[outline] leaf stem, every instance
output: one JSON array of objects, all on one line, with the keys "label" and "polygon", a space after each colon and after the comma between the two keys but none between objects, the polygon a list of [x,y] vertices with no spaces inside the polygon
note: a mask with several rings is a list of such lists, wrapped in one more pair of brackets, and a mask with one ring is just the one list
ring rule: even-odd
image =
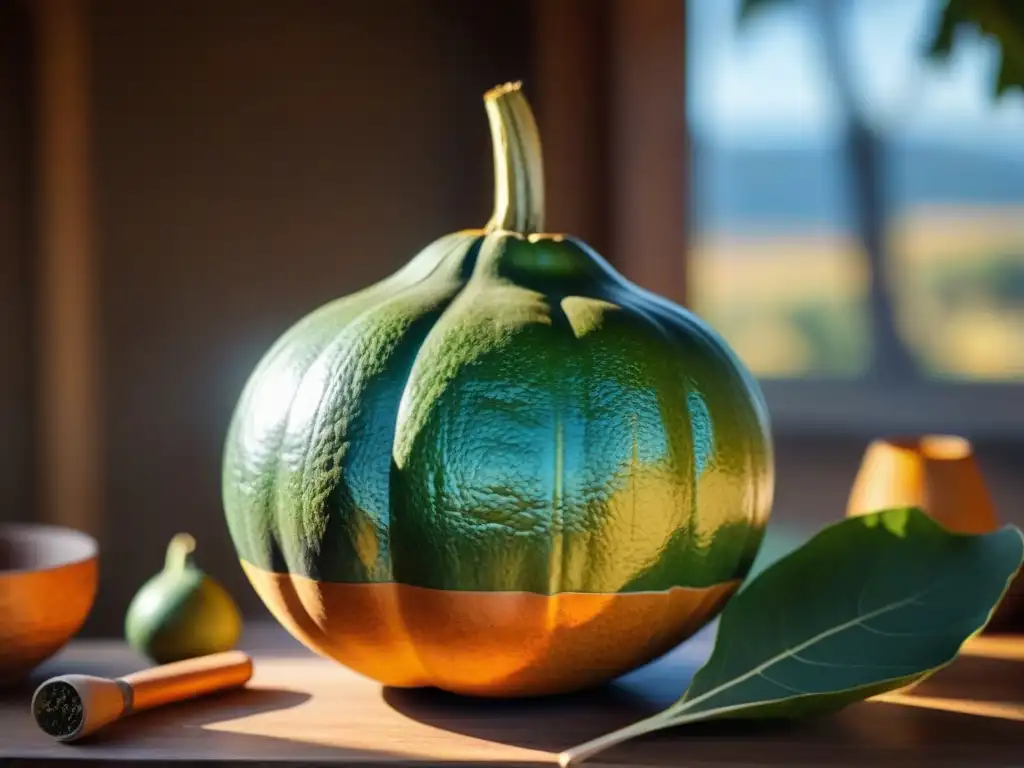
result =
[{"label": "leaf stem", "polygon": [[561,753],[558,758],[561,768],[567,768],[580,763],[592,756],[609,748],[642,735],[661,729],[669,725],[673,721],[666,711],[653,716],[574,747]]}]

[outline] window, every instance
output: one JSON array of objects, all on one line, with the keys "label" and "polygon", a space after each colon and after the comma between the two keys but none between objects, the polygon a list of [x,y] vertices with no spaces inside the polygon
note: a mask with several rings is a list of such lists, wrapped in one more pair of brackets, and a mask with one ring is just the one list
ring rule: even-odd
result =
[{"label": "window", "polygon": [[960,414],[965,430],[986,424],[996,429],[1024,422],[1024,365],[1024,97],[990,98],[995,53],[984,38],[960,39],[949,64],[931,63],[922,52],[941,9],[937,0],[858,0],[768,5],[739,26],[737,0],[688,0],[688,114],[692,144],[692,253],[688,265],[693,307],[725,336],[764,384],[775,411],[814,422],[818,417],[857,421],[885,395],[889,416],[901,416],[908,427],[934,428]]}]

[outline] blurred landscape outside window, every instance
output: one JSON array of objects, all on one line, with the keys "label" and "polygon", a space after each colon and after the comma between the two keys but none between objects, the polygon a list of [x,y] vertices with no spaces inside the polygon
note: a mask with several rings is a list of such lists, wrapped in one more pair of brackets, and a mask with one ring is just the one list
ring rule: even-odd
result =
[{"label": "blurred landscape outside window", "polygon": [[923,54],[943,4],[935,0],[836,0],[770,3],[739,25],[739,0],[688,0],[688,116],[692,140],[692,255],[688,266],[693,309],[717,328],[761,379],[847,379],[989,381],[1024,380],[1024,99],[1019,92],[993,99],[994,49],[981,35],[960,39],[948,64],[932,62]]}]

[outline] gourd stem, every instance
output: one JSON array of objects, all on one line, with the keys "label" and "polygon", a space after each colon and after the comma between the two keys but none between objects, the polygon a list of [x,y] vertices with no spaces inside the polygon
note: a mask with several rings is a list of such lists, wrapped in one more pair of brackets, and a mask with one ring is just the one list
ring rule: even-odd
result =
[{"label": "gourd stem", "polygon": [[165,563],[165,570],[175,570],[180,571],[190,564],[191,560],[191,556],[194,551],[196,546],[196,542],[193,536],[187,533],[178,533],[171,540],[167,548]]},{"label": "gourd stem", "polygon": [[493,148],[495,192],[494,212],[486,227],[487,231],[503,230],[529,234],[542,231],[544,224],[544,183],[541,145],[537,126],[530,106],[517,81],[493,88],[483,96],[489,121]]}]

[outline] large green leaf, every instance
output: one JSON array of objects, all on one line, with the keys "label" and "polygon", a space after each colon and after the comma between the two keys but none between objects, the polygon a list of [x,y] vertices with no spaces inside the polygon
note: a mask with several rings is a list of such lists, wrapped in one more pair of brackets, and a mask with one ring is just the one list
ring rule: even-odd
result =
[{"label": "large green leaf", "polygon": [[934,59],[947,59],[954,49],[956,32],[961,29],[973,29],[988,37],[995,43],[999,63],[994,84],[995,95],[1001,95],[1010,89],[1024,87],[1024,4],[1019,0],[946,0],[943,12],[928,49],[929,56]]},{"label": "large green leaf", "polygon": [[[992,88],[997,97],[1012,89],[1024,88],[1024,3],[1019,0],[945,0],[942,11],[925,51],[928,57],[936,61],[947,59],[953,51],[957,32],[962,29],[976,31],[988,37],[995,45],[998,64]],[[799,0],[741,0],[738,17],[740,22],[745,22],[758,14],[775,6],[792,5]],[[817,0],[821,2],[834,2],[837,0]]]},{"label": "large green leaf", "polygon": [[722,614],[714,651],[681,699],[662,713],[562,754],[562,765],[572,764],[613,745],[649,732],[697,721],[727,718],[790,718],[832,712],[851,703],[916,682],[951,662],[965,641],[984,628],[1024,559],[1024,536],[1013,526],[985,535],[953,534],[916,509],[894,509],[837,522],[762,572],[731,601]]},{"label": "large green leaf", "polygon": [[792,0],[741,0],[739,8],[739,21],[744,22],[763,9],[767,9],[775,5],[785,4],[787,2],[792,2]]}]

